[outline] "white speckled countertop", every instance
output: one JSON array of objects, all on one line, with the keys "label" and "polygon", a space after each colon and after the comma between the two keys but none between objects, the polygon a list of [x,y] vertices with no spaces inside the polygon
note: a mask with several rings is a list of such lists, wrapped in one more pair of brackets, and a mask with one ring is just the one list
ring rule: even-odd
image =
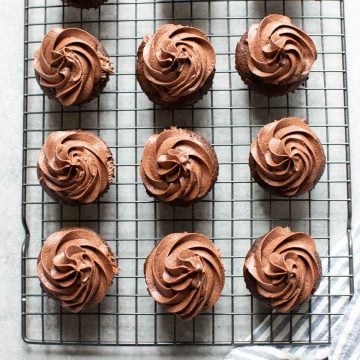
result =
[{"label": "white speckled countertop", "polygon": [[[20,301],[20,253],[24,234],[21,222],[21,175],[22,153],[22,96],[23,74],[23,1],[19,0],[0,2],[0,43],[1,47],[0,66],[0,122],[1,126],[0,139],[1,159],[0,176],[1,180],[0,201],[1,244],[0,263],[0,358],[8,360],[17,359],[75,359],[89,358],[97,359],[101,357],[108,359],[128,358],[137,359],[144,356],[148,359],[166,359],[170,358],[181,359],[222,359],[230,349],[229,347],[168,347],[162,348],[92,347],[49,346],[27,345],[21,340]],[[346,10],[346,22],[350,121],[353,204],[353,218],[358,219],[360,215],[360,207],[357,201],[360,195],[360,143],[357,136],[360,132],[360,109],[359,105],[360,93],[359,85],[360,79],[359,57],[360,53],[360,43],[358,33],[358,12],[360,8],[359,0],[345,0]]]}]

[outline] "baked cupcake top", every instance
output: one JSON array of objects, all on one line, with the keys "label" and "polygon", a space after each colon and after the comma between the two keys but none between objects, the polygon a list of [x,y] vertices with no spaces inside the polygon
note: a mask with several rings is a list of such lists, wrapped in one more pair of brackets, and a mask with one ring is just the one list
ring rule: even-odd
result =
[{"label": "baked cupcake top", "polygon": [[224,270],[219,251],[209,239],[204,235],[196,233],[188,233],[176,233],[170,234],[161,240],[146,259],[144,267],[145,278],[149,294],[153,297],[155,301],[161,305],[169,312],[177,314],[184,320],[190,320],[196,316],[199,312],[210,308],[216,303],[223,289],[225,277]]},{"label": "baked cupcake top", "polygon": [[51,197],[66,204],[85,204],[94,202],[107,190],[112,181],[114,174],[114,165],[112,155],[106,144],[100,138],[89,132],[72,130],[74,131],[59,131],[51,133],[43,145],[38,158],[37,169],[38,179],[43,187]]},{"label": "baked cupcake top", "polygon": [[158,134],[152,135],[147,141],[144,146],[140,169],[141,178],[148,193],[152,196],[156,197],[165,202],[174,205],[189,205],[202,198],[208,193],[216,181],[218,173],[218,163],[215,151],[205,138],[191,131],[173,127]]},{"label": "baked cupcake top", "polygon": [[251,25],[247,37],[248,51],[247,62],[251,73],[266,83],[274,85],[296,82],[301,78],[306,79],[317,57],[317,53],[315,45],[312,39],[301,29],[292,24],[291,19],[282,15],[274,14],[265,17],[260,23]]},{"label": "baked cupcake top", "polygon": [[34,64],[35,74],[41,87],[48,96],[57,99],[63,106],[77,105],[88,102],[97,96],[101,92],[113,70],[106,51],[97,39],[89,33],[84,30],[76,28],[54,28],[45,35],[40,48],[34,54]]},{"label": "baked cupcake top", "polygon": [[252,141],[249,159],[250,168],[252,175],[259,184],[267,190],[277,195],[286,197],[297,196],[312,190],[323,173],[326,161],[324,151],[319,139],[312,129],[308,126],[304,120],[295,117],[291,117],[275,121],[266,125],[260,130],[258,136]]},{"label": "baked cupcake top", "polygon": [[[150,87],[149,91],[155,92],[160,101],[167,105],[176,104],[186,105],[198,100],[190,97],[204,87],[209,88],[208,82],[211,81],[215,70],[215,65],[216,59],[215,52],[206,35],[200,30],[193,27],[170,24],[166,24],[157,29],[156,33],[152,36],[145,36],[142,44],[139,49],[138,56],[138,61],[140,61],[142,75],[145,79],[139,83],[143,88],[146,80],[146,87]],[[186,103],[181,103],[183,99]],[[137,72],[139,75],[139,67]]]},{"label": "baked cupcake top", "polygon": [[90,308],[97,304],[103,299],[106,294],[114,276],[119,271],[110,248],[100,236],[92,230],[84,228],[67,228],[51,234],[45,241],[38,257],[37,268],[38,274],[42,288],[52,297],[60,302],[62,306],[72,312],[76,313],[84,309]]},{"label": "baked cupcake top", "polygon": [[244,267],[244,277],[247,287],[255,297],[282,313],[287,313],[301,305],[308,299],[318,286],[321,275],[321,262],[313,238],[307,234],[302,232],[293,232],[288,228],[276,227],[262,237],[256,240],[249,252],[245,260]]}]

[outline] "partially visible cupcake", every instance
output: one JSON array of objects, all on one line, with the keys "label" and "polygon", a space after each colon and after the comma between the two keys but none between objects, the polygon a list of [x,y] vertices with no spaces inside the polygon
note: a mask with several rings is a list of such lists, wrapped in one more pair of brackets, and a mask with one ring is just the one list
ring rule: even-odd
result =
[{"label": "partially visible cupcake", "polygon": [[45,94],[51,98],[56,100],[64,106],[79,105],[89,102],[98,96],[104,88],[113,70],[110,60],[106,51],[99,41],[92,35],[84,30],[77,28],[54,28],[47,33],[42,41],[41,46],[34,54],[34,63],[35,75],[38,82]]},{"label": "partially visible cupcake", "polygon": [[206,195],[212,188],[217,179],[219,166],[216,154],[213,148],[205,138],[189,130],[174,128],[173,127],[158,134],[152,135],[145,144],[141,161],[140,172],[143,183],[149,195],[155,197],[164,202],[172,205],[187,206],[192,204],[198,201]]},{"label": "partially visible cupcake", "polygon": [[105,296],[112,282],[113,278],[119,271],[115,259],[109,246],[99,235],[90,229],[82,228],[67,228],[51,234],[44,243],[38,257],[37,266],[37,270],[40,283],[44,291],[51,297],[60,302],[61,306],[74,313],[91,308],[100,303]]},{"label": "partially visible cupcake", "polygon": [[319,284],[322,270],[321,263],[316,247],[314,239],[308,234],[301,232],[292,232],[289,228],[277,227],[255,241],[248,253],[244,265],[244,279],[247,287],[254,297],[265,304],[282,313],[287,313],[297,308],[307,301],[316,290]]},{"label": "partially visible cupcake", "polygon": [[78,130],[72,131],[59,131],[51,133],[43,145],[38,158],[37,169],[38,178],[40,183],[46,192],[54,199],[66,204],[72,205],[92,203],[108,190],[114,175],[114,164],[111,152],[103,140],[89,132]]},{"label": "partially visible cupcake", "polygon": [[319,139],[315,133],[307,124],[304,120],[295,117],[291,117],[275,121],[264,126],[253,141],[251,145],[249,160],[250,171],[253,177],[258,184],[268,191],[276,195],[284,197],[294,197],[311,191],[315,186],[324,172],[326,161],[324,150],[322,145]]},{"label": "partially visible cupcake", "polygon": [[70,6],[78,8],[87,9],[93,8],[97,8],[101,5],[108,1],[109,0],[63,0],[64,3]]},{"label": "partially visible cupcake", "polygon": [[196,233],[188,233],[187,232],[170,234],[163,238],[151,252],[147,258],[144,265],[145,280],[149,294],[167,311],[178,315],[184,320],[190,320],[197,316],[201,311],[209,309],[216,303],[223,289],[225,278],[224,269],[219,250],[214,245],[205,235]]},{"label": "partially visible cupcake", "polygon": [[236,68],[243,81],[252,89],[264,95],[271,96],[280,96],[294,91],[307,80],[310,71],[317,57],[317,53],[315,45],[312,39],[301,29],[292,24],[291,19],[282,15],[274,14],[265,17],[260,23],[252,25],[249,30],[241,38],[236,48]]},{"label": "partially visible cupcake", "polygon": [[215,70],[216,57],[215,52],[206,35],[200,30],[193,27],[171,24],[167,24],[160,27],[153,36],[145,36],[138,49],[137,57],[136,72],[137,78],[142,89],[153,103],[166,107],[179,107],[193,104],[202,98],[211,86]]}]

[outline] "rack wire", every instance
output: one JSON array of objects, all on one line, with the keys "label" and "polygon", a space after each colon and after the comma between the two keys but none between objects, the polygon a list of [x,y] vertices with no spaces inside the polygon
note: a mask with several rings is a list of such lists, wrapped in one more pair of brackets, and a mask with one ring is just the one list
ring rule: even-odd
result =
[{"label": "rack wire", "polygon": [[[339,314],[332,303],[339,297],[349,298],[353,293],[352,248],[350,234],[347,238],[347,251],[340,255],[333,252],[334,245],[349,234],[351,223],[351,207],[344,9],[343,1],[264,1],[197,1],[145,0],[109,1],[96,10],[81,10],[64,6],[61,0],[25,0],[23,159],[22,215],[26,236],[22,250],[22,335],[25,342],[41,344],[141,345],[204,344],[208,345],[275,344],[310,344],[331,342],[331,323]],[[144,260],[156,242],[169,232],[197,231],[208,235],[221,250],[226,270],[226,284],[220,299],[212,310],[201,314],[191,322],[184,322],[161,310],[147,293],[143,275]],[[157,27],[167,22],[194,25],[207,33],[217,52],[217,70],[212,89],[200,102],[190,108],[167,110],[153,106],[142,92],[134,74],[137,47],[145,34],[153,33]],[[315,239],[322,259],[324,291],[314,295],[308,304],[293,314],[273,314],[252,298],[245,287],[242,274],[243,261],[252,241],[277,225],[289,226],[296,231],[308,231]],[[51,232],[70,226],[88,226],[100,233],[111,246],[121,269],[103,302],[91,311],[73,314],[63,310],[41,290],[36,274],[36,262],[42,243]],[[277,98],[267,98],[248,90],[234,69],[234,50],[239,37],[253,24],[269,13],[284,13],[308,32],[316,43],[319,55],[306,86],[293,94]],[[142,185],[138,169],[143,144],[150,135],[172,125],[193,129],[212,141],[219,159],[220,174],[214,189],[205,199],[189,208],[171,208],[148,197]],[[248,165],[249,144],[262,125],[285,116],[296,116],[308,119],[324,145],[327,158],[326,170],[315,190],[309,194],[288,200],[269,195],[251,180]],[[115,73],[98,99],[81,107],[64,108],[44,96],[36,82],[33,71],[33,53],[48,30],[54,26],[82,27],[99,38],[107,50],[115,68]],[[47,135],[56,130],[79,128],[93,131],[107,142],[115,158],[116,178],[108,193],[94,205],[71,207],[56,203],[43,192],[36,178],[36,161],[39,150]],[[255,328],[270,314],[269,337],[264,340],[256,337]],[[327,329],[320,337],[314,337],[313,320],[319,317],[325,321]],[[298,321],[308,322],[308,330],[299,337],[292,330]],[[285,319],[288,330],[285,335],[273,333],[274,324]],[[325,299],[326,305],[320,313],[313,312],[311,304],[319,298]],[[340,261],[348,264],[348,271],[335,273],[332,266]],[[347,280],[345,288],[334,289],[331,284],[339,277]]]}]

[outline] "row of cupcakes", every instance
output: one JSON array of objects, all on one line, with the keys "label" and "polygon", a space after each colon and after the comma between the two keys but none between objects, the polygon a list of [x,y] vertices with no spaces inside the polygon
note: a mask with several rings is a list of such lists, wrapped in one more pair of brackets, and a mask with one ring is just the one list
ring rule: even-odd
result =
[{"label": "row of cupcakes", "polygon": [[[145,143],[140,166],[140,173],[142,181],[148,194],[168,204],[176,206],[188,206],[198,201],[208,194],[217,180],[219,169],[218,159],[214,148],[204,137],[189,130],[173,127],[151,136]],[[314,188],[323,173],[326,162],[324,150],[318,137],[303,119],[292,117],[275,121],[264,126],[250,145],[249,160],[250,173],[256,182],[265,189],[274,194],[285,197],[295,197],[310,191]],[[90,132],[79,130],[59,131],[51,133],[45,141],[40,151],[37,164],[37,173],[40,184],[52,198],[66,204],[89,204],[99,199],[108,189],[114,176],[114,162],[111,151],[104,141]]]},{"label": "row of cupcakes", "polygon": [[[166,107],[180,107],[194,104],[203,97],[211,87],[215,72],[216,54],[207,36],[200,30],[194,27],[170,24],[166,24],[157,29],[156,34],[145,36],[138,49],[136,67],[136,77],[142,89],[153,103]],[[253,24],[248,31],[240,38],[235,51],[235,62],[236,68],[242,79],[252,89],[267,96],[278,96],[293,92],[306,81],[317,56],[316,48],[312,39],[301,29],[293,24],[290,18],[282,15],[273,14],[267,16],[259,23]],[[106,50],[96,38],[84,30],[76,28],[54,28],[45,35],[40,48],[34,54],[35,59],[34,64],[36,78],[45,94],[58,101],[64,106],[79,105],[91,101],[101,93],[113,72],[113,68]]]},{"label": "row of cupcakes", "polygon": [[[197,316],[201,311],[208,310],[215,305],[223,290],[225,281],[225,271],[220,251],[209,238],[200,233],[170,233],[156,245],[144,261],[144,276],[149,295],[168,312],[176,314],[183,320],[190,320]],[[115,275],[119,272],[118,264],[107,242],[98,234],[88,228],[67,228],[51,234],[44,243],[38,257],[37,270],[42,288],[48,295],[56,300],[66,309],[75,313],[88,310],[100,303],[107,293]],[[322,270],[320,258],[313,239],[307,233],[293,232],[288,228],[276,227],[253,243],[246,257],[243,267],[243,275],[246,286],[255,298],[279,312],[288,313],[298,308],[307,301],[318,287]]]}]

